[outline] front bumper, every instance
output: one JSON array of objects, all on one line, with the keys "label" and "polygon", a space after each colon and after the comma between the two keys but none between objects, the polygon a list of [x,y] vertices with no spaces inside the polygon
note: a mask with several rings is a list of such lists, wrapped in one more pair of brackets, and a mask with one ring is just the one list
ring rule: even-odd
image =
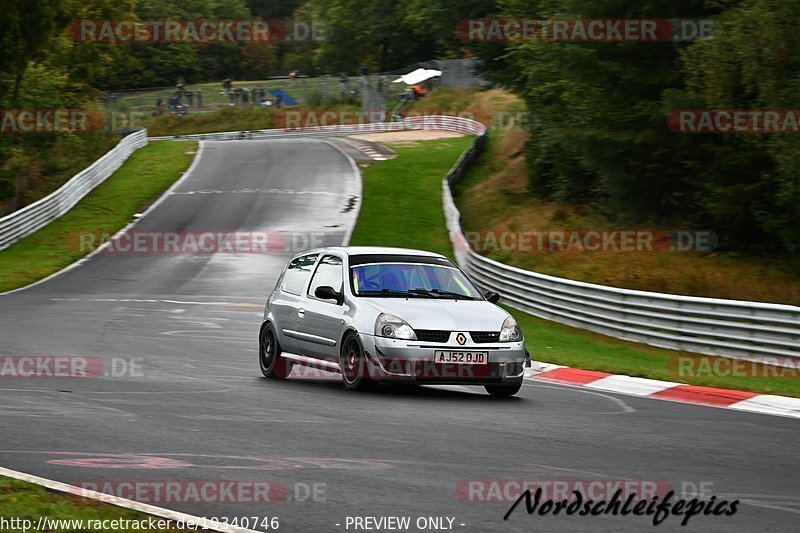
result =
[{"label": "front bumper", "polygon": [[[516,382],[522,379],[526,366],[531,365],[524,341],[496,343],[468,343],[462,346],[454,342],[439,343],[393,339],[362,334],[360,336],[367,358],[371,380],[380,381],[405,382],[436,384],[499,384]],[[488,364],[478,365],[434,363],[434,357],[436,350],[445,350],[463,352],[488,352]],[[456,337],[452,334],[451,341]]]}]

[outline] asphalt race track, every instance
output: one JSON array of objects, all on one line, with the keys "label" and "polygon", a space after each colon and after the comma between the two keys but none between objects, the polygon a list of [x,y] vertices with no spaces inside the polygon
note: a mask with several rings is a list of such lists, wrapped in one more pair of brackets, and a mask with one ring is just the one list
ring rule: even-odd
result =
[{"label": "asphalt race track", "polygon": [[[279,517],[281,531],[354,531],[346,517],[409,516],[414,532],[417,517],[451,517],[454,531],[641,531],[653,528],[651,516],[528,516],[522,505],[504,522],[510,502],[479,503],[460,490],[471,480],[488,480],[653,481],[676,488],[702,486],[719,500],[742,500],[735,516],[696,516],[683,528],[678,517],[667,517],[657,531],[796,531],[800,513],[800,427],[797,420],[597,392],[530,381],[515,399],[495,400],[476,387],[389,388],[365,393],[345,392],[336,375],[324,374],[278,382],[262,379],[257,365],[257,336],[263,302],[294,248],[266,254],[97,254],[80,266],[26,290],[0,296],[0,354],[95,356],[105,361],[105,375],[91,379],[0,379],[0,466],[68,483],[184,481],[270,481],[287,490],[286,500],[269,504],[203,501],[151,503],[205,517]],[[350,161],[330,143],[314,140],[207,142],[193,172],[135,226],[136,231],[186,232],[272,230],[318,236],[325,245],[340,245],[355,220],[359,181]],[[533,356],[544,351],[528,340]],[[119,370],[122,360],[138,370]]]}]

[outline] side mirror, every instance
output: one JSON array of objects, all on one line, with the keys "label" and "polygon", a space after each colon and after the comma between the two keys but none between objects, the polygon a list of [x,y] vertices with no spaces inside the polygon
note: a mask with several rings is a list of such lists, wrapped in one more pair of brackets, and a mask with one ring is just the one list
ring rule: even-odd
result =
[{"label": "side mirror", "polygon": [[493,291],[489,291],[484,294],[484,295],[487,300],[491,303],[495,304],[499,302],[500,301],[500,297],[499,293]]},{"label": "side mirror", "polygon": [[335,300],[337,304],[343,304],[343,294],[336,291],[333,287],[329,286],[321,286],[316,288],[314,294],[316,298],[327,300]]}]

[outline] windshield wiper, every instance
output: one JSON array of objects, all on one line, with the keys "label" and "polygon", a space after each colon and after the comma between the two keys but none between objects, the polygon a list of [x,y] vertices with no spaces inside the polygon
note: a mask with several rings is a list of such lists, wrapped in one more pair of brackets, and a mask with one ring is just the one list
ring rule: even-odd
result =
[{"label": "windshield wiper", "polygon": [[360,296],[371,295],[377,295],[391,297],[415,297],[440,298],[452,298],[459,299],[471,300],[475,299],[461,293],[446,291],[439,289],[431,289],[417,288],[404,291],[385,288],[377,290],[364,290],[359,292]]},{"label": "windshield wiper", "polygon": [[441,289],[413,289],[414,292],[418,292],[430,295],[434,295],[438,298],[445,297],[451,297],[457,299],[473,300],[473,298],[467,295],[460,293],[450,291],[446,291]]},{"label": "windshield wiper", "polygon": [[413,297],[426,296],[417,292],[397,290],[384,288],[379,290],[366,290],[359,292],[359,295],[377,295],[386,296],[409,297]]}]

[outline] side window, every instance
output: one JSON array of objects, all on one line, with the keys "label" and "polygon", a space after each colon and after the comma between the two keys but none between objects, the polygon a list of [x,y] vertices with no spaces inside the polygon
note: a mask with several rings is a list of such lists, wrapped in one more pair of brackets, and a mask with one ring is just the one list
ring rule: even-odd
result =
[{"label": "side window", "polygon": [[299,257],[291,261],[287,268],[282,280],[281,289],[285,292],[297,295],[301,295],[311,275],[311,271],[318,256],[318,253]]},{"label": "side window", "polygon": [[342,259],[336,256],[329,255],[323,257],[318,266],[311,283],[308,293],[311,296],[313,296],[317,288],[323,286],[331,286],[338,292],[342,292],[343,284]]}]

